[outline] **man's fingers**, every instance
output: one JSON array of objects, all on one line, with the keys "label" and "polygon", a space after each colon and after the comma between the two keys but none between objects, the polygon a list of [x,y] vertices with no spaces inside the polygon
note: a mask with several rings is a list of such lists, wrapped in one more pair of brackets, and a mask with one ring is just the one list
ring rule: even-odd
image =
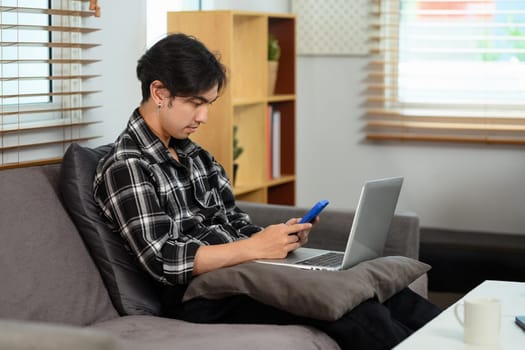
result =
[{"label": "man's fingers", "polygon": [[300,237],[299,239],[298,235],[288,235],[288,243],[295,243],[300,241]]},{"label": "man's fingers", "polygon": [[287,226],[288,225],[292,225],[297,224],[300,220],[300,218],[290,218],[290,219],[286,221]]},{"label": "man's fingers", "polygon": [[301,224],[296,224],[288,225],[288,233],[295,233],[311,229],[312,225],[311,223],[305,223]]},{"label": "man's fingers", "polygon": [[308,232],[304,231],[300,232],[298,234],[299,237],[302,241],[307,240],[308,236]]},{"label": "man's fingers", "polygon": [[288,252],[294,251],[295,250],[300,247],[301,247],[301,244],[298,242],[294,242],[296,243],[292,243],[287,246]]}]

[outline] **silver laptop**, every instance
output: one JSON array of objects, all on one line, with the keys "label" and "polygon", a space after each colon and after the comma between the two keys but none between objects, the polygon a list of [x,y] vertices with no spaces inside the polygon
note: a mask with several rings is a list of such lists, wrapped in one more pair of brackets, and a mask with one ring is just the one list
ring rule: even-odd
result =
[{"label": "silver laptop", "polygon": [[[349,268],[361,262],[381,256],[383,251],[403,181],[402,176],[368,181],[363,185],[348,239],[345,252],[314,249],[301,247],[292,252],[284,259],[272,259],[256,260],[260,263],[272,264],[317,270],[341,270]],[[314,231],[309,234],[323,235],[323,231]]]}]

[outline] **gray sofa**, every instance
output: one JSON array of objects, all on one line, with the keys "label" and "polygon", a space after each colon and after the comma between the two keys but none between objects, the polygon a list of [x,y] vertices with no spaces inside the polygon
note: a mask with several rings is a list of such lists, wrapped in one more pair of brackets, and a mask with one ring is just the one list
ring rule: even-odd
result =
[{"label": "gray sofa", "polygon": [[[62,203],[58,188],[60,164],[0,171],[0,277],[2,281],[0,291],[0,349],[170,349],[287,349],[338,349],[336,343],[322,332],[303,326],[234,325],[220,324],[212,325],[192,324],[177,320],[145,315],[120,316],[112,303],[98,269]],[[402,255],[417,259],[419,247],[419,225],[417,216],[410,213],[397,213],[392,224],[390,236],[385,249],[385,255]],[[352,218],[351,212],[329,209],[322,213],[321,223],[311,235],[310,246],[337,249],[343,248]],[[263,225],[284,221],[286,218],[302,216],[306,208],[248,203],[239,203],[251,215],[254,222]],[[410,286],[421,294],[426,296],[426,281],[424,276]]]}]

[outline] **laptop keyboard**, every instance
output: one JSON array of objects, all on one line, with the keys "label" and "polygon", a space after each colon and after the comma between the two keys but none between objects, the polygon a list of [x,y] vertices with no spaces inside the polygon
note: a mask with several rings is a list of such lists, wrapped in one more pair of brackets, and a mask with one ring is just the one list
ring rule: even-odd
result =
[{"label": "laptop keyboard", "polygon": [[343,260],[344,254],[336,252],[328,252],[323,254],[298,262],[298,264],[314,266],[337,267],[341,265]]}]

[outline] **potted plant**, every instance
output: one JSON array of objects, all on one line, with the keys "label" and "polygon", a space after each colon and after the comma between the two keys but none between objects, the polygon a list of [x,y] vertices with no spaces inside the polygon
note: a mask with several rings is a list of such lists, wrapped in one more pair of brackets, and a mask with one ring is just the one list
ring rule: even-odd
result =
[{"label": "potted plant", "polygon": [[237,137],[238,126],[234,124],[233,129],[233,167],[234,165],[233,172],[233,185],[235,186],[237,172],[238,170],[238,164],[236,161],[244,151],[244,148],[239,145],[238,135]]},{"label": "potted plant", "polygon": [[279,43],[275,36],[273,34],[269,34],[268,47],[268,70],[269,74],[268,79],[268,94],[273,95],[274,93],[276,81],[277,80],[278,62],[281,55],[281,51]]}]

